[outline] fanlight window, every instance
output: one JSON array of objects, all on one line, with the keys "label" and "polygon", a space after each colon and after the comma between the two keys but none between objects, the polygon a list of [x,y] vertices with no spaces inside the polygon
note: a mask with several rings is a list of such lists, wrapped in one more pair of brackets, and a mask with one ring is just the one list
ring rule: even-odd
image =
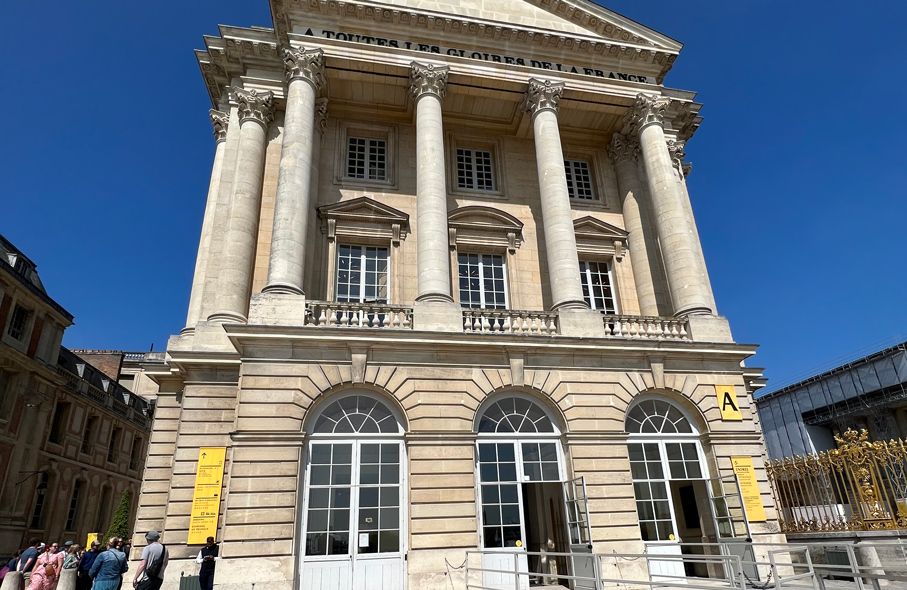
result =
[{"label": "fanlight window", "polygon": [[399,428],[397,420],[391,411],[382,403],[372,398],[365,396],[350,396],[338,400],[329,405],[321,414],[316,421],[313,431],[316,434],[399,434]]},{"label": "fanlight window", "polygon": [[483,433],[555,433],[554,425],[543,409],[531,401],[518,397],[507,397],[493,403],[486,409],[479,422],[478,432]]},{"label": "fanlight window", "polygon": [[656,399],[649,399],[636,404],[627,414],[625,428],[628,433],[649,434],[690,434],[696,433],[689,421],[679,409],[667,401]]}]

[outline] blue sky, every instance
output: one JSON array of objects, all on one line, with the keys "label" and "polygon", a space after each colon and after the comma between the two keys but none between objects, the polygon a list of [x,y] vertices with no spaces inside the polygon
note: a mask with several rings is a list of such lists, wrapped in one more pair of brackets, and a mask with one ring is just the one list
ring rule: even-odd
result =
[{"label": "blue sky", "polygon": [[[693,169],[689,185],[720,312],[729,317],[736,341],[762,344],[751,365],[766,366],[771,388],[827,364],[907,338],[903,257],[907,175],[907,122],[902,39],[907,6],[901,2],[660,1],[615,0],[605,6],[686,44],[666,82],[670,86],[698,91],[705,121],[686,150]],[[220,24],[271,26],[266,0],[121,2],[4,2],[0,8],[5,117],[0,142],[0,231],[36,262],[49,293],[76,316],[64,342],[69,347],[139,350],[165,347],[167,337],[183,328],[213,149],[206,93],[192,52]]]}]

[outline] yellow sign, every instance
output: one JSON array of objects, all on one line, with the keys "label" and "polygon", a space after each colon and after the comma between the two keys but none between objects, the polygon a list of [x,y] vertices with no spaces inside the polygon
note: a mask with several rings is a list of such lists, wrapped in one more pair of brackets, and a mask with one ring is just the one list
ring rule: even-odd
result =
[{"label": "yellow sign", "polygon": [[715,388],[722,420],[727,421],[741,421],[743,418],[738,404],[734,386],[730,385],[716,385]]},{"label": "yellow sign", "polygon": [[199,458],[189,528],[188,544],[204,544],[209,536],[215,537],[216,535],[226,451],[226,447],[202,447],[199,452]]},{"label": "yellow sign", "polygon": [[733,468],[738,480],[743,502],[748,520],[751,522],[762,522],[766,521],[766,515],[756,477],[753,461],[751,457],[741,457],[731,457]]},{"label": "yellow sign", "polygon": [[88,533],[87,535],[85,547],[90,548],[92,542],[97,541],[98,539],[98,533]]}]

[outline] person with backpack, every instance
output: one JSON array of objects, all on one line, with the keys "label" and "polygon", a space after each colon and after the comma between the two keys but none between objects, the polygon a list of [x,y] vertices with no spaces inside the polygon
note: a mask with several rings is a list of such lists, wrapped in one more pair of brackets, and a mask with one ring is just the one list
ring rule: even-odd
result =
[{"label": "person with backpack", "polygon": [[117,549],[121,539],[112,536],[107,542],[107,550],[98,554],[93,563],[88,575],[94,580],[92,590],[116,590],[121,583],[123,574],[128,570],[128,561],[126,555]]},{"label": "person with backpack", "polygon": [[163,583],[164,573],[168,564],[169,556],[166,546],[159,542],[161,536],[159,532],[153,530],[146,533],[145,538],[148,544],[142,551],[140,564],[137,569],[133,584],[135,590],[159,590]]}]

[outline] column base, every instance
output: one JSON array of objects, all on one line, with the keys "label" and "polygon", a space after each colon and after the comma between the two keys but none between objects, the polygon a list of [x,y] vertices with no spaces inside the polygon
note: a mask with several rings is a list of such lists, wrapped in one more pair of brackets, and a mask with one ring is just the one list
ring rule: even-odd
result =
[{"label": "column base", "polygon": [[463,318],[461,306],[449,300],[415,300],[413,307],[413,329],[423,331],[463,332]]},{"label": "column base", "polygon": [[558,302],[552,305],[551,311],[558,311],[566,309],[581,310],[590,310],[589,305],[582,299],[577,300],[566,300]]},{"label": "column base", "polygon": [[180,335],[187,336],[194,334],[195,329],[195,325],[193,324],[194,325],[184,327],[180,332]]},{"label": "column base", "polygon": [[243,324],[247,322],[247,318],[243,315],[239,313],[230,311],[217,311],[209,316],[207,319],[208,323],[223,324],[232,323]]},{"label": "column base", "polygon": [[704,306],[692,306],[679,310],[674,313],[674,317],[704,316],[710,316],[715,317],[715,313],[711,308]]},{"label": "column base", "polygon": [[454,303],[453,298],[448,294],[439,292],[437,293],[428,293],[420,295],[416,297],[415,301],[420,302],[445,303]]},{"label": "column base", "polygon": [[267,285],[262,289],[262,293],[284,294],[289,295],[299,295],[304,296],[303,290],[299,287],[293,284],[276,282],[277,283],[271,283]]},{"label": "column base", "polygon": [[253,294],[250,303],[248,324],[260,325],[302,326],[306,324],[306,297],[300,293],[289,293],[272,291]]}]

